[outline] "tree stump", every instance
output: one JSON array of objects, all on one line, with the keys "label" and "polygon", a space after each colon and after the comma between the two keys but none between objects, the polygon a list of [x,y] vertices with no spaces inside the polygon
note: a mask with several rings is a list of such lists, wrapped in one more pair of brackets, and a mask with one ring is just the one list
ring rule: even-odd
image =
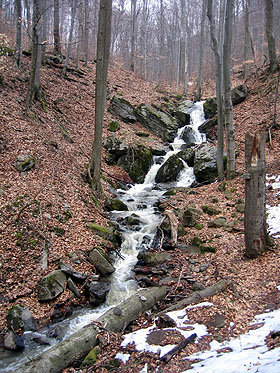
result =
[{"label": "tree stump", "polygon": [[249,258],[255,258],[261,255],[266,249],[268,245],[268,238],[266,222],[266,169],[265,154],[266,134],[258,132],[254,135],[247,133],[245,139],[245,160],[246,172],[244,176],[245,182],[245,213],[244,217],[245,239],[245,256]]}]

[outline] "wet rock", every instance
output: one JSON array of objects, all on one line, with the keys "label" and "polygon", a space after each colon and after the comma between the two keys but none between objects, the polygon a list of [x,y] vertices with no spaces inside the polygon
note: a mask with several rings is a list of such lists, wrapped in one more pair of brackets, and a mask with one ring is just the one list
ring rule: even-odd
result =
[{"label": "wet rock", "polygon": [[217,121],[216,118],[214,119],[208,119],[201,124],[198,128],[199,132],[204,133],[208,134],[207,133],[208,131],[217,125]]},{"label": "wet rock", "polygon": [[181,159],[182,159],[186,162],[189,167],[193,167],[194,165],[194,161],[195,153],[193,149],[188,148],[183,150],[178,153],[177,152],[177,156]]},{"label": "wet rock", "polygon": [[104,275],[104,276],[112,274],[115,270],[108,256],[104,253],[102,249],[98,248],[94,248],[90,253],[89,256],[89,260],[95,267],[99,274]]},{"label": "wet rock", "polygon": [[170,254],[163,252],[155,252],[141,251],[136,258],[145,264],[146,265],[155,265],[163,263],[170,259]]},{"label": "wet rock", "polygon": [[58,297],[64,290],[64,286],[66,282],[66,275],[60,270],[56,270],[39,280],[37,284],[37,295],[38,301],[47,301],[52,300]]},{"label": "wet rock", "polygon": [[51,340],[47,337],[43,335],[39,334],[35,334],[33,335],[32,335],[31,339],[35,341],[37,343],[41,345],[51,345]]},{"label": "wet rock", "polygon": [[15,330],[29,331],[33,331],[37,330],[37,327],[36,322],[32,314],[29,309],[21,305],[17,304],[13,306],[12,306],[10,310],[8,312],[6,317],[8,330],[17,331]]},{"label": "wet rock", "polygon": [[183,126],[188,125],[190,122],[190,109],[193,105],[194,104],[193,101],[188,100],[184,100],[173,113],[176,118],[180,120],[181,126]]},{"label": "wet rock", "polygon": [[171,115],[168,114],[149,105],[142,104],[138,106],[137,113],[138,119],[141,124],[150,131],[155,134],[161,138],[165,141],[171,143],[175,138],[177,133],[178,125]]},{"label": "wet rock", "polygon": [[33,168],[35,164],[35,160],[33,156],[31,155],[25,154],[21,154],[17,156],[14,162],[14,167],[20,172],[24,172],[29,170]]},{"label": "wet rock", "polygon": [[108,110],[110,113],[116,116],[122,120],[127,123],[134,123],[137,119],[136,115],[136,111],[132,104],[131,104],[126,100],[122,97],[116,95],[111,99],[110,104]]},{"label": "wet rock", "polygon": [[185,142],[186,143],[185,146],[188,147],[194,146],[196,143],[196,138],[194,130],[190,127],[186,127],[182,135],[182,138]]},{"label": "wet rock", "polygon": [[194,163],[194,173],[198,182],[210,182],[214,180],[218,176],[217,171],[217,149],[214,147],[206,143],[202,144],[196,149]]},{"label": "wet rock", "polygon": [[75,285],[71,278],[70,277],[67,281],[67,285],[68,289],[72,291],[75,296],[75,297],[80,298],[81,296],[81,295],[78,289]]},{"label": "wet rock", "polygon": [[124,221],[125,224],[131,226],[136,226],[140,224],[141,222],[139,216],[135,214],[133,214],[130,216],[125,218]]},{"label": "wet rock", "polygon": [[69,317],[73,314],[73,311],[71,307],[68,306],[64,307],[66,306],[62,303],[63,304],[55,304],[54,306],[54,310],[50,318],[52,322],[59,322]]},{"label": "wet rock", "polygon": [[118,199],[112,198],[107,197],[105,203],[105,209],[108,211],[127,211],[128,209],[128,207],[123,202]]},{"label": "wet rock", "polygon": [[94,306],[97,306],[105,302],[106,298],[107,295],[110,289],[110,282],[105,282],[101,281],[95,282],[95,281],[90,283],[90,284],[86,286],[86,291],[85,293],[88,298],[90,303]]},{"label": "wet rock", "polygon": [[155,148],[154,146],[152,149],[152,155],[157,156],[164,156],[166,153],[167,152],[163,149],[159,147]]},{"label": "wet rock", "polygon": [[62,334],[62,328],[58,325],[53,325],[55,326],[51,326],[50,329],[47,334],[47,337],[52,338],[60,338]]},{"label": "wet rock", "polygon": [[184,167],[183,163],[176,154],[174,154],[160,167],[156,175],[155,179],[156,183],[166,183],[171,181],[175,181],[179,173]]},{"label": "wet rock", "polygon": [[4,341],[4,347],[9,350],[16,351],[22,351],[25,347],[23,337],[12,331],[11,331],[5,336]]}]

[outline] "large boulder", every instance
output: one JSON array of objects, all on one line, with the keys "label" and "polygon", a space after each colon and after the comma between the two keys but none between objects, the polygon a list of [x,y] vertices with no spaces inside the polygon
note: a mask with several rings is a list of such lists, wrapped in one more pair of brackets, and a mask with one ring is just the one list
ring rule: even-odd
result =
[{"label": "large boulder", "polygon": [[17,331],[15,330],[30,331],[36,331],[37,328],[35,320],[32,314],[29,309],[24,306],[19,304],[15,304],[15,305],[11,307],[6,316],[8,330]]},{"label": "large boulder", "polygon": [[52,272],[38,281],[37,286],[37,295],[38,301],[48,301],[52,300],[56,298],[64,291],[64,287],[66,282],[66,275],[61,270],[57,270]]},{"label": "large boulder", "polygon": [[190,147],[195,145],[196,143],[196,138],[194,130],[190,127],[187,126],[184,130],[183,135],[182,133],[182,138],[185,142],[186,143],[186,147]]},{"label": "large boulder", "polygon": [[195,152],[192,148],[188,148],[183,150],[178,153],[177,152],[177,157],[184,160],[190,168],[194,166],[194,160]]},{"label": "large boulder", "polygon": [[129,147],[125,142],[125,141],[117,139],[114,134],[111,135],[105,138],[104,143],[104,148],[107,150],[106,161],[109,164],[115,164],[121,155],[127,154]]},{"label": "large boulder", "polygon": [[137,120],[135,108],[129,102],[123,98],[115,95],[111,100],[108,110],[110,113],[116,116],[122,120],[127,123],[133,123]]},{"label": "large boulder", "polygon": [[247,86],[244,84],[242,84],[238,86],[234,88],[233,88],[231,93],[232,95],[232,104],[235,105],[236,105],[242,102],[246,99],[248,92]]},{"label": "large boulder", "polygon": [[129,175],[134,182],[139,183],[143,183],[146,175],[153,163],[152,149],[150,147],[146,147],[142,145],[133,145],[129,147],[127,154],[120,157],[117,162],[117,165],[123,168]]},{"label": "large boulder", "polygon": [[195,153],[194,166],[194,173],[196,178],[198,182],[210,182],[214,180],[218,176],[217,169],[217,149],[214,147],[206,143],[202,143],[197,149]]},{"label": "large boulder", "polygon": [[206,119],[211,118],[215,115],[216,115],[217,111],[217,101],[216,97],[211,97],[213,98],[207,98],[204,103],[203,105],[204,113]]},{"label": "large boulder", "polygon": [[104,275],[104,276],[112,274],[115,270],[108,256],[104,253],[102,249],[98,248],[94,248],[90,253],[89,256],[89,260],[95,267],[99,274]]},{"label": "large boulder", "polygon": [[156,183],[166,183],[171,181],[175,181],[179,173],[184,167],[182,160],[175,154],[174,154],[160,167],[156,175],[155,180]]},{"label": "large boulder", "polygon": [[146,128],[153,133],[167,142],[172,142],[176,136],[178,128],[178,125],[172,116],[168,114],[149,105],[141,104],[137,110],[137,114],[139,122]]},{"label": "large boulder", "polygon": [[190,109],[193,105],[194,104],[193,101],[187,100],[186,100],[182,102],[174,112],[175,117],[178,119],[179,119],[180,122],[179,127],[181,123],[182,126],[188,125],[190,122]]}]

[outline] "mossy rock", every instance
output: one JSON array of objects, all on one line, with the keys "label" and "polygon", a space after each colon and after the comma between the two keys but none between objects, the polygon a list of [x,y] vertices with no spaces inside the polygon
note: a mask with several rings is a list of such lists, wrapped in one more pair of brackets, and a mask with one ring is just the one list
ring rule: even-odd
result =
[{"label": "mossy rock", "polygon": [[145,132],[136,132],[136,135],[139,137],[145,137],[143,138],[147,137],[146,138],[150,136],[150,134]]},{"label": "mossy rock", "polygon": [[20,172],[24,172],[29,170],[33,168],[35,164],[35,160],[33,156],[31,155],[25,154],[21,154],[15,159],[14,163],[14,167]]},{"label": "mossy rock", "polygon": [[111,235],[111,230],[110,230],[107,228],[100,225],[96,224],[92,222],[91,222],[87,224],[88,228],[89,228],[96,234],[101,237],[105,239],[109,239],[110,233]]},{"label": "mossy rock", "polygon": [[56,270],[39,280],[37,284],[37,295],[38,301],[47,301],[52,300],[58,297],[64,290],[64,286],[66,282],[66,275],[60,270]]},{"label": "mossy rock", "polygon": [[216,247],[208,246],[200,245],[200,249],[201,253],[216,253],[217,249]]},{"label": "mossy rock", "polygon": [[182,212],[181,216],[181,220],[184,227],[194,227],[198,222],[198,220],[202,213],[201,210],[192,207],[188,207]]},{"label": "mossy rock", "polygon": [[119,130],[120,129],[120,125],[119,122],[115,121],[111,121],[109,124],[109,131],[111,132],[115,132]]},{"label": "mossy rock", "polygon": [[99,347],[97,346],[95,346],[86,356],[83,361],[80,367],[82,368],[84,367],[88,367],[92,366],[96,363],[99,350]]},{"label": "mossy rock", "polygon": [[245,204],[243,203],[237,203],[239,204],[235,204],[237,205],[235,206],[237,211],[241,213],[244,213],[245,209]]},{"label": "mossy rock", "polygon": [[205,117],[206,119],[211,118],[217,113],[217,101],[216,97],[212,98],[207,98],[204,103],[203,105]]},{"label": "mossy rock", "polygon": [[63,228],[59,227],[53,227],[53,230],[56,235],[60,237],[64,236],[65,234],[65,230]]},{"label": "mossy rock", "polygon": [[155,180],[156,183],[166,183],[171,181],[175,181],[177,177],[180,172],[184,167],[182,160],[175,154],[174,154],[160,167],[156,175]]},{"label": "mossy rock", "polygon": [[109,211],[128,211],[128,207],[121,201],[117,199],[107,198],[106,197],[105,206],[106,210]]},{"label": "mossy rock", "polygon": [[8,330],[17,331],[15,330],[30,331],[36,331],[37,328],[35,320],[32,314],[29,309],[19,304],[15,304],[15,305],[11,307],[6,316]]},{"label": "mossy rock", "polygon": [[191,240],[192,245],[198,246],[198,247],[202,244],[202,240],[196,235],[195,235],[192,240],[192,242]]},{"label": "mossy rock", "polygon": [[104,252],[101,248],[95,248],[90,252],[89,257],[89,261],[94,265],[96,269],[101,275],[106,276],[112,274],[115,270],[109,258]]},{"label": "mossy rock", "polygon": [[205,205],[203,206],[202,207],[203,212],[211,216],[217,215],[221,213],[221,210],[219,210],[215,208],[212,206]]},{"label": "mossy rock", "polygon": [[222,217],[219,217],[209,222],[208,223],[208,227],[211,228],[216,228],[225,227],[226,225],[226,218]]}]

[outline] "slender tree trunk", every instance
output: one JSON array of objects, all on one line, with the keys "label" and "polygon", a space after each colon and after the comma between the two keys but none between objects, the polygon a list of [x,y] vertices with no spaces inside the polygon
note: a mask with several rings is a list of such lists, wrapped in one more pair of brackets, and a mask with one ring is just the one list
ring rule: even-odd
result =
[{"label": "slender tree trunk", "polygon": [[71,21],[69,34],[67,46],[65,61],[64,67],[62,72],[65,77],[67,70],[69,62],[71,47],[73,36],[74,25],[75,21],[75,17],[77,6],[78,5],[76,0],[72,0],[71,3]]},{"label": "slender tree trunk", "polygon": [[98,195],[102,195],[102,188],[100,180],[101,164],[102,140],[104,113],[106,100],[107,86],[107,80],[109,61],[111,34],[112,0],[101,0],[100,3],[99,18],[98,27],[97,48],[96,80],[95,105],[95,125],[94,138],[91,158],[88,171],[92,186],[93,189],[97,191]]},{"label": "slender tree trunk", "polygon": [[32,38],[33,42],[32,51],[31,72],[30,77],[29,88],[26,101],[26,104],[29,109],[33,100],[35,99],[41,102],[41,86],[40,82],[41,70],[41,61],[42,39],[42,0],[33,0],[32,32]]},{"label": "slender tree trunk", "polygon": [[27,21],[26,27],[29,40],[29,43],[28,50],[32,51],[32,25],[31,14],[29,0],[24,0],[24,3],[26,11],[26,23]]},{"label": "slender tree trunk", "polygon": [[216,81],[217,110],[218,114],[218,145],[217,160],[218,176],[221,181],[224,177],[223,155],[224,143],[224,132],[223,119],[222,96],[222,65],[219,46],[217,36],[215,23],[213,15],[213,0],[208,0],[207,7],[207,15],[209,19],[210,25],[210,31],[215,57]]},{"label": "slender tree trunk", "polygon": [[244,176],[245,178],[245,213],[244,217],[245,237],[245,257],[254,258],[262,254],[266,249],[268,245],[268,237],[266,225],[266,174],[265,149],[266,137],[265,133],[258,133],[254,135],[247,133],[245,140],[245,160],[246,172]]},{"label": "slender tree trunk", "polygon": [[43,3],[43,10],[42,8],[43,16],[43,22],[42,39],[42,54],[41,56],[42,60],[42,64],[44,64],[45,60],[46,47],[47,41],[47,26],[48,18],[47,14],[48,8],[49,7],[48,0],[45,0]]},{"label": "slender tree trunk", "polygon": [[223,81],[224,77],[224,73],[223,68],[224,70],[223,63],[223,47],[224,43],[225,27],[225,12],[226,0],[220,0],[219,15],[219,19],[218,38],[218,45],[220,53],[221,61],[221,83],[223,88],[224,83]]},{"label": "slender tree trunk", "polygon": [[164,72],[164,64],[163,60],[164,50],[164,13],[163,0],[160,0],[160,21],[160,31],[159,56],[159,84],[161,84],[163,80]]},{"label": "slender tree trunk", "polygon": [[265,0],[265,7],[266,29],[266,35],[268,47],[269,59],[270,68],[270,72],[273,73],[277,70],[278,64],[277,60],[276,51],[274,32],[274,24],[273,17],[274,13],[273,11],[274,5],[273,0]]},{"label": "slender tree trunk", "polygon": [[148,0],[143,0],[143,10],[141,25],[141,47],[142,57],[141,62],[142,60],[141,66],[141,70],[142,78],[145,79],[147,78],[146,73],[147,53],[147,31],[148,11]]},{"label": "slender tree trunk", "polygon": [[76,64],[78,70],[80,67],[80,57],[81,47],[83,43],[83,26],[82,28],[83,22],[83,11],[82,4],[80,4],[78,11],[78,26],[77,35],[78,33],[77,47],[76,52],[77,50],[77,55]]},{"label": "slender tree trunk", "polygon": [[21,0],[16,0],[16,6],[17,20],[17,24],[16,43],[16,63],[18,68],[22,67],[21,66],[22,48],[22,5]]},{"label": "slender tree trunk", "polygon": [[84,65],[87,67],[88,66],[89,52],[89,28],[90,24],[89,19],[89,7],[88,0],[85,0],[84,7],[85,5],[85,45],[85,61]]},{"label": "slender tree trunk", "polygon": [[179,79],[182,84],[183,82],[184,89],[184,93],[187,93],[185,92],[186,86],[186,72],[187,74],[186,67],[186,17],[186,0],[181,0],[181,22],[180,29],[181,27],[180,44],[180,72]]},{"label": "slender tree trunk", "polygon": [[206,6],[206,1],[208,0],[203,0],[202,9],[201,23],[200,32],[200,37],[199,56],[199,66],[198,70],[197,89],[197,99],[200,100],[201,100],[201,94],[202,78],[203,58],[205,33],[205,26]]},{"label": "slender tree trunk", "polygon": [[54,40],[54,52],[58,54],[61,54],[60,32],[59,10],[59,0],[54,0],[54,14],[53,12],[54,18],[54,26],[53,30]]},{"label": "slender tree trunk", "polygon": [[244,79],[246,80],[248,79],[249,71],[249,65],[248,61],[249,57],[250,39],[249,24],[249,14],[250,4],[250,0],[245,0],[245,31],[244,50]]},{"label": "slender tree trunk", "polygon": [[234,5],[234,0],[226,0],[226,10],[225,27],[224,50],[223,54],[224,62],[224,92],[225,114],[226,143],[227,145],[227,177],[231,178],[235,176],[235,140],[233,118],[233,114],[231,94],[231,66],[232,32],[232,20]]},{"label": "slender tree trunk", "polygon": [[137,0],[131,0],[131,60],[130,67],[131,71],[135,71],[135,51],[136,33],[136,4]]}]

